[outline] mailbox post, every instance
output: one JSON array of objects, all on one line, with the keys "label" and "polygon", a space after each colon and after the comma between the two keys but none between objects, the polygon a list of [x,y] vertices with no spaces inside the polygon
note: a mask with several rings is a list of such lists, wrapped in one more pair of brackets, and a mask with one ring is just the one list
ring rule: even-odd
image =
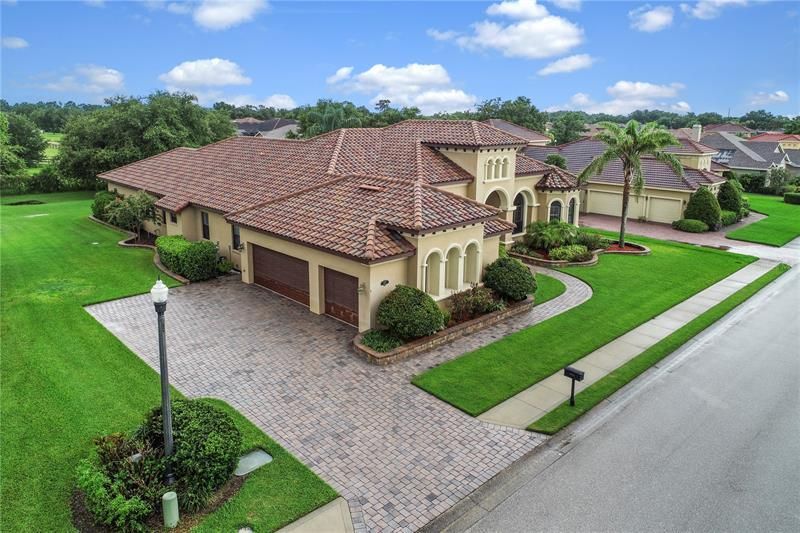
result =
[{"label": "mailbox post", "polygon": [[572,380],[571,385],[570,406],[575,406],[575,381],[583,381],[584,377],[584,371],[579,370],[575,368],[567,366],[564,370],[564,375]]}]

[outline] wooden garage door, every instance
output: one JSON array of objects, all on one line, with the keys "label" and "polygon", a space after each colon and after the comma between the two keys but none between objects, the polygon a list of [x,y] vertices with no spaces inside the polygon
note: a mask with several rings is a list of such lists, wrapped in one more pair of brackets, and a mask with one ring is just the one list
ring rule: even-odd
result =
[{"label": "wooden garage door", "polygon": [[338,319],[358,327],[359,310],[358,299],[358,279],[354,277],[325,267],[324,272],[325,313]]},{"label": "wooden garage door", "polygon": [[253,250],[253,262],[254,282],[305,305],[309,305],[309,269],[306,261],[252,244]]},{"label": "wooden garage door", "polygon": [[649,221],[665,223],[670,223],[681,218],[681,201],[677,200],[651,197],[648,216]]}]

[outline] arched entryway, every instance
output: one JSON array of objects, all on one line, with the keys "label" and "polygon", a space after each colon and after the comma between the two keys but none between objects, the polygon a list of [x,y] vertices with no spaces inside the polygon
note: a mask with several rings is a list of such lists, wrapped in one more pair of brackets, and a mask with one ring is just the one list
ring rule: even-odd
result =
[{"label": "arched entryway", "polygon": [[571,224],[575,224],[576,206],[576,200],[574,197],[570,200],[568,210],[568,222]]},{"label": "arched entryway", "polygon": [[486,204],[504,211],[508,208],[509,203],[509,199],[507,194],[505,190],[499,188],[491,191],[487,196],[484,202]]},{"label": "arched entryway", "polygon": [[451,290],[457,291],[460,289],[461,281],[460,271],[461,257],[461,251],[459,247],[455,246],[448,250],[446,257],[445,280],[445,288]]},{"label": "arched entryway", "polygon": [[424,291],[435,296],[440,295],[441,268],[442,260],[441,254],[437,251],[433,251],[428,256],[425,263],[425,284]]},{"label": "arched entryway", "polygon": [[514,234],[524,233],[525,227],[526,210],[527,204],[525,196],[521,193],[518,193],[514,199],[513,206],[514,204],[513,220],[514,226],[515,224]]},{"label": "arched entryway", "polygon": [[468,284],[479,283],[480,267],[479,248],[477,242],[471,242],[466,248],[465,253],[464,282]]}]

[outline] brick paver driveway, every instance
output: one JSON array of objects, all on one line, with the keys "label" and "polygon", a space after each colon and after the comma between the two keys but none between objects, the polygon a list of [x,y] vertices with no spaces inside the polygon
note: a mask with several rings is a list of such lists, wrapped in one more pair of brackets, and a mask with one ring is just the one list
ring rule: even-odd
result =
[{"label": "brick paver driveway", "polygon": [[[576,279],[554,272],[570,284],[566,295],[539,306],[532,312],[441,348],[437,351],[390,367],[373,366],[359,359],[348,346],[356,330],[327,317],[314,315],[296,304],[257,287],[245,285],[233,277],[172,289],[166,315],[171,382],[188,397],[211,396],[226,400],[313,469],[348,500],[357,530],[414,530],[425,524],[543,441],[541,437],[527,432],[490,425],[468,416],[411,385],[408,379],[416,373],[588,299],[591,291]],[[155,332],[155,316],[148,294],[87,307],[88,311],[157,371],[158,365]]]}]

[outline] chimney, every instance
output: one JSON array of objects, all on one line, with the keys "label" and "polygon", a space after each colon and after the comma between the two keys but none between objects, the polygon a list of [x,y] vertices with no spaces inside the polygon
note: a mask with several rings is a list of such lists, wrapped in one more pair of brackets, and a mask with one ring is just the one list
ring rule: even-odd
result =
[{"label": "chimney", "polygon": [[694,141],[698,142],[701,140],[702,132],[702,125],[698,124],[694,124],[692,128],[692,137]]}]

